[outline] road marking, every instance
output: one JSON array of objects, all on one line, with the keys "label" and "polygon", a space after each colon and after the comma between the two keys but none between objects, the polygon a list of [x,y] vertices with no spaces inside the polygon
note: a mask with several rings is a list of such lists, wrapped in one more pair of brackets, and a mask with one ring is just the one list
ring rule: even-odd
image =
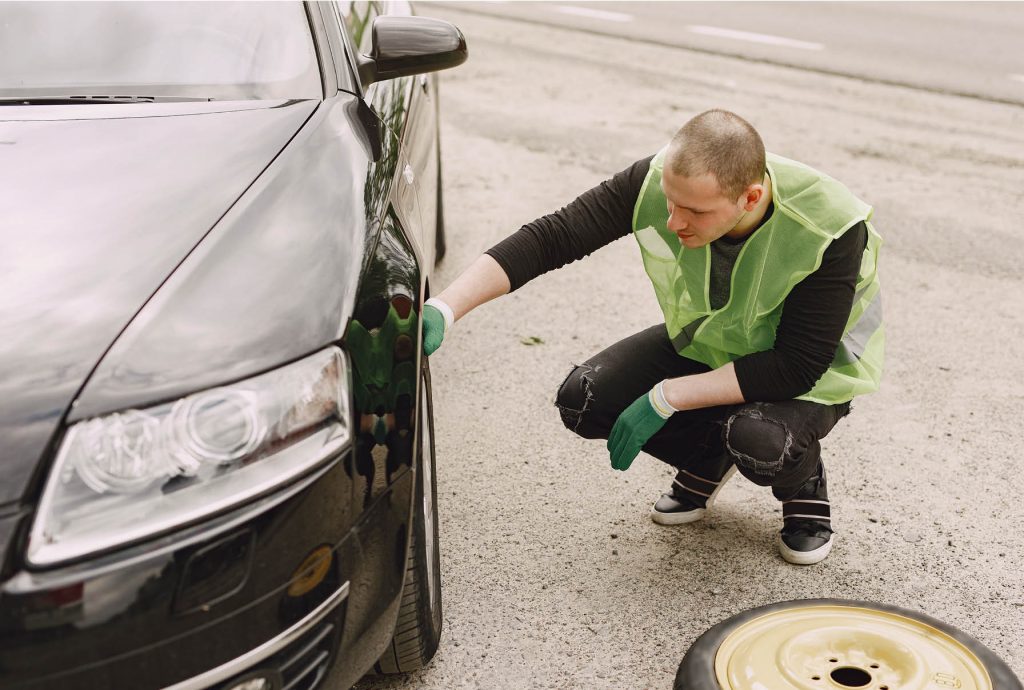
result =
[{"label": "road marking", "polygon": [[691,25],[687,27],[693,33],[705,35],[787,47],[809,50],[822,50],[826,47],[822,44],[802,41],[778,36],[734,30],[718,27],[699,25]]},{"label": "road marking", "polygon": [[622,23],[634,21],[633,15],[623,13],[600,10],[583,7],[558,5],[551,8],[556,11],[565,14]]},{"label": "road marking", "polygon": [[1024,82],[1024,74],[1009,74],[1009,79],[1017,81]]}]

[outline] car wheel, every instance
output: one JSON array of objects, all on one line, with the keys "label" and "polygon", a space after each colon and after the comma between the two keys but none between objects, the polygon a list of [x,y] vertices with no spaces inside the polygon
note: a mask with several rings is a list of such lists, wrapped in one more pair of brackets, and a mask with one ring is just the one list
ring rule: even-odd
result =
[{"label": "car wheel", "polygon": [[437,190],[436,224],[435,247],[435,264],[442,260],[446,252],[446,242],[444,221],[442,171],[440,153],[440,144],[438,144]]},{"label": "car wheel", "polygon": [[413,519],[406,560],[406,573],[399,614],[391,643],[378,662],[378,673],[404,673],[422,668],[433,658],[440,640],[442,629],[442,613],[436,482],[436,473],[434,463],[433,420],[429,371],[425,358],[419,410],[420,460],[416,471]]},{"label": "car wheel", "polygon": [[975,639],[953,627],[918,612],[875,603],[834,599],[814,599],[785,602],[752,609],[719,623],[700,636],[686,654],[677,672],[674,690],[751,690],[765,687],[774,690],[861,688],[875,690],[938,690],[945,687],[966,690],[1023,690],[1020,682],[1006,664]]}]

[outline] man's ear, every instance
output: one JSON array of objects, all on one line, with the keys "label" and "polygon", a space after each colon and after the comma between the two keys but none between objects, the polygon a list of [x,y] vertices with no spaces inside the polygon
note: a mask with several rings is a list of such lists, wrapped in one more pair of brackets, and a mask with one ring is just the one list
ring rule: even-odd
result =
[{"label": "man's ear", "polygon": [[740,197],[745,211],[751,212],[762,199],[766,191],[764,187],[761,183],[756,183],[749,186]]}]

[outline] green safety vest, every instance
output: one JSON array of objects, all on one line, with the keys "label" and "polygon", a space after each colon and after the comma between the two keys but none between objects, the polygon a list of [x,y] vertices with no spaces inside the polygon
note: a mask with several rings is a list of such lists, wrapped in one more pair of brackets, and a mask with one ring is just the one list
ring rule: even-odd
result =
[{"label": "green safety vest", "polygon": [[[803,164],[769,153],[766,164],[773,188],[774,213],[745,241],[732,270],[730,296],[726,306],[713,311],[709,303],[710,246],[690,250],[681,245],[676,234],[667,229],[667,201],[660,184],[666,149],[661,150],[652,161],[634,210],[633,231],[639,244],[646,272],[651,280],[666,321],[668,334],[678,353],[716,369],[742,356],[772,349],[785,298],[795,285],[818,268],[828,245],[859,221],[869,221],[873,210],[838,181]],[[881,238],[871,224],[867,222],[868,239],[861,263],[853,306],[841,341],[829,369],[801,399],[826,404],[837,404],[878,389],[885,350],[877,262]]]}]

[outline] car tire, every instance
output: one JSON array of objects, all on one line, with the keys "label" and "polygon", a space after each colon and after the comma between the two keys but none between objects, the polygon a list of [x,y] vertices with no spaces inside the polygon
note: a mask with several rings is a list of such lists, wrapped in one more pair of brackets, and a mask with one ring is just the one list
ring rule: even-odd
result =
[{"label": "car tire", "polygon": [[442,613],[436,479],[434,457],[432,400],[429,371],[425,358],[419,410],[420,458],[416,469],[414,506],[411,531],[407,553],[405,579],[398,618],[390,645],[378,662],[375,670],[382,674],[404,673],[422,668],[432,659],[438,647],[442,630]]},{"label": "car tire", "polygon": [[446,240],[444,219],[442,169],[440,151],[440,142],[438,145],[437,184],[436,230],[435,239],[435,264],[439,263],[444,257],[446,252]]},{"label": "car tire", "polygon": [[[946,635],[925,634],[923,640],[952,638],[950,649],[966,650],[975,657],[977,666],[989,675],[992,690],[1022,690],[1022,685],[1007,665],[977,640],[954,627],[918,612],[871,602],[836,599],[810,599],[783,602],[748,610],[715,625],[699,637],[683,658],[674,681],[674,690],[735,690],[732,684],[721,685],[715,672],[720,650],[724,655],[735,649],[746,673],[743,681],[758,682],[757,687],[776,687],[768,677],[758,677],[758,664],[748,652],[752,650],[772,664],[782,673],[793,672],[794,668],[782,668],[788,659],[782,652],[796,638],[789,638],[786,645],[775,645],[773,640],[758,631],[756,620],[761,619],[765,629],[787,622],[786,616],[801,616],[801,611],[816,607],[833,607],[842,628],[842,616],[849,615],[851,632],[867,618],[892,619],[895,631],[901,626],[919,627],[923,630],[932,629]],[[925,677],[935,682],[926,687],[962,687],[959,680],[948,673],[949,668],[926,667]],[[821,660],[824,669],[833,668],[830,675],[845,671],[870,675],[876,665],[861,670],[854,665],[844,665],[844,660],[835,656]],[[891,682],[887,684],[881,674],[887,670],[884,665],[877,679],[870,681],[870,688],[884,687],[896,690],[897,685]],[[749,640],[768,640],[767,647],[749,643],[743,647],[731,646],[738,638],[742,640],[745,630]],[[908,638],[893,640],[891,655],[895,660],[901,657],[900,645]],[[833,675],[831,687],[868,687],[868,685],[847,685]],[[815,629],[812,622],[804,631],[807,636],[820,635],[825,626]],[[874,653],[876,657],[891,650],[879,649],[875,643]],[[832,649],[826,656],[832,656],[836,648],[821,643],[823,649]],[[829,632],[836,629],[834,617],[828,627]],[[870,655],[865,657],[861,648],[859,659],[873,659]],[[843,608],[850,608],[849,614],[844,613]],[[855,624],[853,616],[861,616]]]}]

